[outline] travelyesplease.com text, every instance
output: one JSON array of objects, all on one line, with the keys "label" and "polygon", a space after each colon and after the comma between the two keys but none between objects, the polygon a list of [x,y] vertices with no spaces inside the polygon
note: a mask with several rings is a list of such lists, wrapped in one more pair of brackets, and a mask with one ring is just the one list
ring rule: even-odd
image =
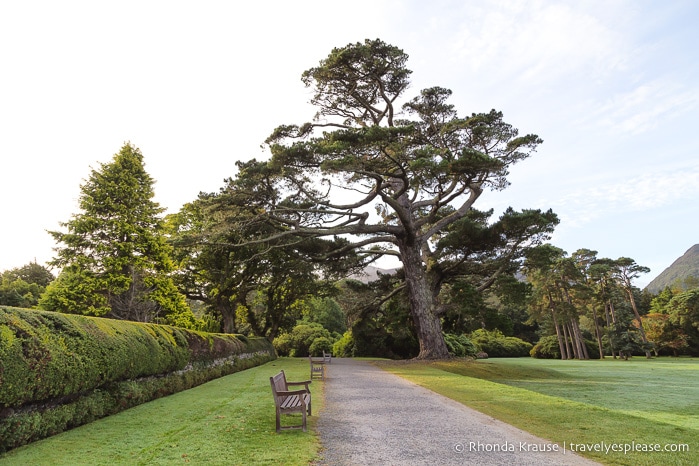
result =
[{"label": "travelyesplease.com text", "polygon": [[625,454],[641,452],[651,453],[656,452],[689,452],[689,444],[674,444],[642,443],[633,442],[627,443],[600,442],[592,443],[579,443],[565,442],[561,445],[554,443],[506,442],[489,443],[468,441],[470,442],[455,443],[453,448],[456,453],[483,452],[530,452],[534,453],[559,452],[565,453],[570,452],[580,453],[593,452],[609,454],[614,453],[621,453]]}]

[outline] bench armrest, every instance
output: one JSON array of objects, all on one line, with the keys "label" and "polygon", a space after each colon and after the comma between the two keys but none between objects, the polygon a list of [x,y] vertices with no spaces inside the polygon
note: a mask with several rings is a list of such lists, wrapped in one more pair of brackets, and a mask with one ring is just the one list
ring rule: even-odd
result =
[{"label": "bench armrest", "polygon": [[294,385],[305,385],[307,391],[309,390],[308,385],[312,383],[312,381],[308,380],[307,381],[291,382],[287,381],[287,385],[289,386]]},{"label": "bench armrest", "polygon": [[304,395],[308,393],[306,390],[292,390],[288,391],[276,391],[277,396],[287,396],[300,395]]}]

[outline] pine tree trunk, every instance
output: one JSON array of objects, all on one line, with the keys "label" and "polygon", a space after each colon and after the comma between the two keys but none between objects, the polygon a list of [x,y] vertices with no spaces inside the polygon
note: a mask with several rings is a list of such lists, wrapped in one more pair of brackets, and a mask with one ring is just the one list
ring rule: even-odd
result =
[{"label": "pine tree trunk", "polygon": [[557,324],[555,326],[561,354],[561,359],[564,360],[570,359],[561,330]]},{"label": "pine tree trunk", "polygon": [[566,324],[565,322],[562,322],[561,325],[563,336],[563,341],[567,351],[569,360],[570,359],[575,359],[575,355],[573,353],[569,343],[569,336],[567,331]]},{"label": "pine tree trunk", "polygon": [[[573,345],[578,358],[587,360],[589,357],[578,322],[578,316],[576,313],[569,321],[571,334],[573,341]],[[566,301],[572,309],[576,309],[567,288],[563,288],[563,292],[565,296]]]},{"label": "pine tree trunk", "polygon": [[590,360],[589,353],[586,346],[585,341],[580,328],[577,319],[574,319],[572,322],[578,343],[581,356],[581,359]]},{"label": "pine tree trunk", "polygon": [[553,301],[550,292],[548,294],[551,313],[557,337],[562,360],[568,360],[568,355],[561,331],[558,324],[555,313]]},{"label": "pine tree trunk", "polygon": [[559,326],[556,322],[555,315],[554,316],[554,326],[555,328],[562,360],[567,360],[568,356],[561,332]]},{"label": "pine tree trunk", "polygon": [[[648,342],[642,323],[642,320],[638,311],[632,289],[629,287],[627,291],[633,311],[639,326],[639,329],[642,341],[647,344]],[[647,359],[651,359],[651,354],[649,350],[645,350],[645,352]]]},{"label": "pine tree trunk", "polygon": [[598,317],[595,308],[593,304],[592,308],[594,320],[595,328],[595,333],[598,345],[599,355],[600,353],[600,359],[604,359],[604,353],[601,335],[601,331],[599,326]]},{"label": "pine tree trunk", "polygon": [[420,350],[417,359],[442,359],[450,357],[443,335],[440,317],[435,312],[435,304],[431,289],[421,255],[419,245],[399,245],[411,311],[417,334]]},{"label": "pine tree trunk", "polygon": [[[609,302],[605,303],[605,311],[607,322],[607,327],[609,331],[609,342],[613,359],[617,358],[613,335],[614,331],[613,326],[616,322],[613,305],[610,300]],[[610,315],[611,317],[611,323],[610,320]]]},{"label": "pine tree trunk", "polygon": [[571,348],[571,335],[570,335],[568,322],[564,321],[562,324],[564,336],[564,342],[565,342],[569,357],[569,359],[574,359],[578,358],[577,352],[573,344]]},{"label": "pine tree trunk", "polygon": [[568,323],[568,330],[571,337],[573,349],[577,359],[584,359],[582,354],[581,347],[578,335],[576,331],[573,318]]}]

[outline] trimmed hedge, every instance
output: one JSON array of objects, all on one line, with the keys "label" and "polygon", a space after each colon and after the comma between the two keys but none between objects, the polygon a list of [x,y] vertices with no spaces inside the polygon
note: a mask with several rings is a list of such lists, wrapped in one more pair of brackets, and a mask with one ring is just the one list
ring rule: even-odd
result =
[{"label": "trimmed hedge", "polygon": [[0,452],[68,429],[160,397],[190,388],[218,377],[261,364],[277,357],[272,346],[265,338],[249,338],[239,335],[211,334],[163,325],[149,324],[43,311],[0,307]]}]

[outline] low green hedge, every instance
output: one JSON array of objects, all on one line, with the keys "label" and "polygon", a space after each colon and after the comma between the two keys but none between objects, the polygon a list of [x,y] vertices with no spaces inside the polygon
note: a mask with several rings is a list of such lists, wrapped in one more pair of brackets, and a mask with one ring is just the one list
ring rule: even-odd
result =
[{"label": "low green hedge", "polygon": [[0,452],[137,405],[276,358],[272,345],[264,338],[249,338],[239,335],[209,334],[175,327],[23,309],[0,307],[0,434]]}]

